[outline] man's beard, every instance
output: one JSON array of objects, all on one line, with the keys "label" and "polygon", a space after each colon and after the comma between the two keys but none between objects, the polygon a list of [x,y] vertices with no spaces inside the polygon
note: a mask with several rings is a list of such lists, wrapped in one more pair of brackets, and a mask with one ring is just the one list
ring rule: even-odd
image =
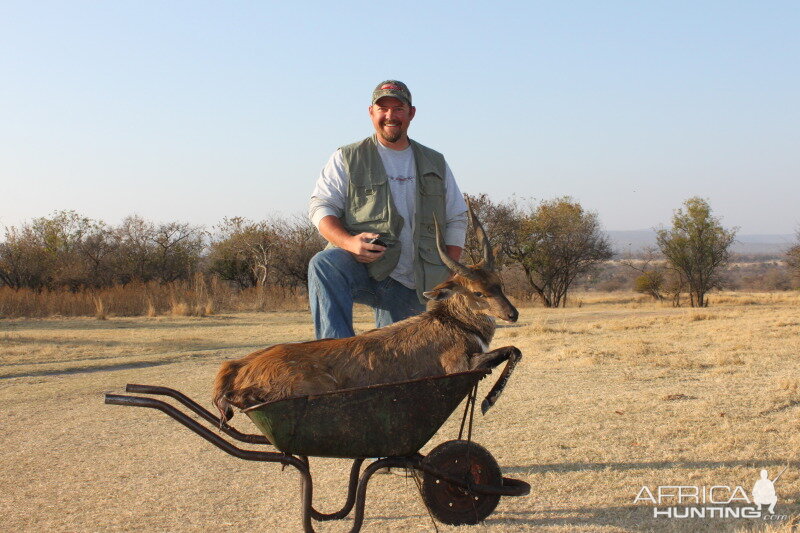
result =
[{"label": "man's beard", "polygon": [[390,143],[394,143],[398,141],[402,136],[402,132],[400,128],[397,128],[396,133],[389,133],[384,129],[383,124],[380,131],[381,137],[386,141]]}]

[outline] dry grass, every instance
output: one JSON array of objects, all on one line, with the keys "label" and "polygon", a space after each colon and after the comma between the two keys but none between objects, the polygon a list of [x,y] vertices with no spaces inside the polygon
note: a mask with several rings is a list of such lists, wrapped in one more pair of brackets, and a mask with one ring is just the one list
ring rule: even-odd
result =
[{"label": "dry grass", "polygon": [[107,320],[108,316],[106,310],[102,297],[96,297],[93,299],[95,308],[95,313],[94,315],[96,319],[101,320]]},{"label": "dry grass", "polygon": [[220,312],[255,311],[282,311],[308,309],[307,296],[301,291],[294,293],[279,287],[261,287],[238,291],[217,280],[207,283],[201,276],[190,282],[177,282],[166,284],[149,283],[145,284],[137,283],[100,290],[89,290],[77,292],[61,291],[44,291],[40,292],[24,289],[16,291],[7,287],[0,287],[0,318],[15,318],[76,317],[143,316],[152,317],[160,315],[185,316],[205,316]]},{"label": "dry grass", "polygon": [[152,298],[148,298],[146,302],[146,306],[145,315],[146,316],[151,318],[157,316],[157,313],[154,302],[153,302]]},{"label": "dry grass", "polygon": [[800,291],[784,291],[763,293],[755,292],[743,292],[724,291],[713,293],[709,296],[709,306],[726,305],[769,305],[792,304],[796,305],[800,304]]},{"label": "dry grass", "polygon": [[[200,274],[192,280],[165,284],[151,283],[136,283],[99,290],[69,291],[35,291],[24,289],[16,291],[7,287],[0,287],[0,318],[32,318],[93,316],[101,320],[113,316],[208,316],[218,312],[281,311],[308,310],[307,297],[303,291],[292,291],[276,286],[253,288],[240,291],[215,278],[208,281]],[[571,293],[566,308],[619,309],[672,308],[670,301],[656,302],[649,296],[631,292],[591,292]],[[712,308],[757,305],[800,305],[800,292],[714,292],[708,298]],[[519,300],[512,299],[518,307],[526,309],[543,308],[539,299]],[[697,310],[695,320],[704,320],[704,310]]]},{"label": "dry grass", "polygon": [[[525,355],[498,405],[484,417],[477,416],[474,438],[493,453],[507,476],[523,478],[533,486],[530,497],[502,499],[497,510],[483,525],[458,531],[743,531],[789,532],[800,516],[800,313],[796,299],[749,295],[756,303],[727,300],[701,311],[626,300],[616,305],[604,296],[592,300],[588,294],[582,307],[562,309],[523,308],[519,323],[499,328],[493,347],[516,344]],[[175,386],[207,405],[214,373],[220,362],[269,344],[309,339],[314,334],[306,311],[279,313],[248,313],[146,318],[0,319],[0,399],[3,409],[2,500],[3,530],[112,531],[299,530],[300,478],[290,469],[232,459],[159,412],[102,404],[103,391],[118,391],[127,381]],[[748,492],[762,467],[772,475],[788,461],[791,465],[776,485],[779,498],[777,512],[790,518],[779,523],[744,519],[653,519],[651,506],[632,503],[642,485],[742,485]],[[412,480],[391,475],[374,477],[369,487],[364,531],[433,531]],[[344,460],[312,460],[316,507],[328,512],[342,505],[348,465]],[[453,417],[422,451],[457,435],[458,420]],[[353,522],[316,525],[323,531],[346,531]],[[357,329],[371,328],[368,311],[358,309]],[[238,414],[233,423],[246,432],[254,431],[248,420]],[[493,378],[480,385],[484,395]],[[440,524],[439,531],[457,531]]]}]

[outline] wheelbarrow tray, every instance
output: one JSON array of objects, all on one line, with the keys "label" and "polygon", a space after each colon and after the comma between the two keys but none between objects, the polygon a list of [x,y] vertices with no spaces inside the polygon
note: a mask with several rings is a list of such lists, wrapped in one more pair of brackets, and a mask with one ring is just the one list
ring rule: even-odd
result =
[{"label": "wheelbarrow tray", "polygon": [[491,371],[483,369],[440,376],[343,390],[327,393],[279,400],[256,405],[243,410],[275,447],[286,454],[345,458],[406,456],[414,454],[426,444],[478,382]]}]

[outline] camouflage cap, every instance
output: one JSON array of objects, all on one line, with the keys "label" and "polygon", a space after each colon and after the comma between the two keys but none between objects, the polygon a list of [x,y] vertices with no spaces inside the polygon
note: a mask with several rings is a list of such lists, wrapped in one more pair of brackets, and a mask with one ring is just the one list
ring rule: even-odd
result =
[{"label": "camouflage cap", "polygon": [[410,106],[412,105],[412,99],[411,94],[406,85],[402,82],[395,80],[386,80],[377,85],[372,94],[372,105],[379,99],[385,96],[395,97],[405,102]]}]

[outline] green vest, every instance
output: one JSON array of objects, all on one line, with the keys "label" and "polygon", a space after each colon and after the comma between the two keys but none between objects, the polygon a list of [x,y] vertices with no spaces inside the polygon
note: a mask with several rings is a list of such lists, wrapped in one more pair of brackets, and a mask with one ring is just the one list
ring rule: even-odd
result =
[{"label": "green vest", "polygon": [[[341,148],[345,169],[350,179],[344,214],[341,220],[345,228],[352,234],[367,232],[379,233],[389,247],[381,258],[366,265],[370,276],[379,281],[385,279],[394,270],[401,253],[399,237],[405,221],[397,212],[390,191],[387,175],[376,146],[377,140],[375,135]],[[422,303],[427,300],[421,295],[447,278],[449,271],[443,264],[437,251],[433,218],[435,214],[444,231],[445,217],[445,160],[441,154],[410,139],[415,161],[417,182],[416,193],[416,207],[413,239],[414,247],[414,270],[417,294]]]}]

